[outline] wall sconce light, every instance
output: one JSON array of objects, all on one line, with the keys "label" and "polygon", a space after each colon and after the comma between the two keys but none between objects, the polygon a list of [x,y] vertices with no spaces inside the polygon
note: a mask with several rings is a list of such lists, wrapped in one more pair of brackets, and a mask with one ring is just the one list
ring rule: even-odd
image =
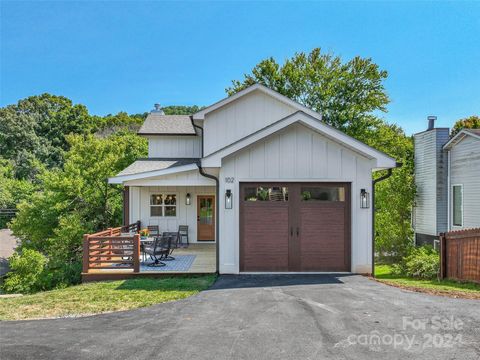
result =
[{"label": "wall sconce light", "polygon": [[360,208],[368,208],[370,207],[370,203],[369,194],[365,189],[361,189],[360,194]]},{"label": "wall sconce light", "polygon": [[187,205],[191,205],[191,197],[190,193],[188,193],[186,194],[185,203]]},{"label": "wall sconce light", "polygon": [[225,209],[232,209],[233,204],[233,200],[232,191],[229,189],[227,189],[225,195]]}]

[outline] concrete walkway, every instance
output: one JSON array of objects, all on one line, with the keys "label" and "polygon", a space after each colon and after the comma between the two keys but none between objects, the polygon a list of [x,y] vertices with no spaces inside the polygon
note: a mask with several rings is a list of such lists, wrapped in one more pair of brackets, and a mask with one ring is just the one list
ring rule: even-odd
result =
[{"label": "concrete walkway", "polygon": [[193,297],[180,301],[161,304],[138,310],[81,318],[0,323],[0,359],[202,359],[440,359],[480,359],[480,301],[445,298],[409,292],[384,285],[360,276],[309,275],[287,276],[221,276],[211,289]]}]

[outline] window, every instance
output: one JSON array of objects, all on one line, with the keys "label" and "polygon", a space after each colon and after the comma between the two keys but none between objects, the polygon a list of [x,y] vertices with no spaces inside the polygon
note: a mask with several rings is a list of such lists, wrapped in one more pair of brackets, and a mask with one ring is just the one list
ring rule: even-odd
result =
[{"label": "window", "polygon": [[452,215],[453,221],[453,225],[456,226],[463,226],[463,186],[461,185],[453,185],[453,192],[452,190],[453,196],[453,204],[452,209],[453,213]]},{"label": "window", "polygon": [[326,186],[322,187],[301,187],[301,197],[302,201],[341,201],[341,202],[345,201],[345,192],[344,187],[329,187]]},{"label": "window", "polygon": [[151,194],[150,199],[150,217],[161,217],[163,216],[168,217],[176,217],[176,194]]},{"label": "window", "polygon": [[246,187],[245,190],[245,198],[244,196],[245,201],[288,201],[288,187]]}]

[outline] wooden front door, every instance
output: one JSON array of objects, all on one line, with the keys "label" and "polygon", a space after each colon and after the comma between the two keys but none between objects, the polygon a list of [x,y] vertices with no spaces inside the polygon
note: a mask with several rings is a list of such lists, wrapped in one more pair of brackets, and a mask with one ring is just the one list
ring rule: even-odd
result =
[{"label": "wooden front door", "polygon": [[202,195],[197,197],[197,241],[215,241],[215,196],[211,195]]}]

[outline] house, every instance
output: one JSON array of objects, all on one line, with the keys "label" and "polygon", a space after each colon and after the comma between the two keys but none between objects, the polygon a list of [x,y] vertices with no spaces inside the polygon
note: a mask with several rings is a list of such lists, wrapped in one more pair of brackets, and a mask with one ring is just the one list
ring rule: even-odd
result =
[{"label": "house", "polygon": [[434,128],[435,117],[429,117],[429,124],[427,130],[414,135],[415,159],[415,181],[417,192],[414,210],[413,221],[415,233],[415,240],[417,245],[429,244],[437,247],[439,234],[448,231],[480,227],[480,129],[464,129],[450,138],[448,128]]},{"label": "house", "polygon": [[159,107],[149,114],[138,134],[147,138],[149,143],[149,158],[137,160],[108,182],[123,185],[125,189],[125,224],[140,220],[143,225],[157,225],[164,231],[175,231],[179,225],[188,225],[190,242],[194,244],[216,243],[217,271],[229,274],[263,272],[343,272],[372,273],[372,209],[369,205],[372,188],[372,171],[395,168],[396,163],[394,159],[325,124],[320,114],[264,86],[255,84],[190,116],[165,116]]}]

